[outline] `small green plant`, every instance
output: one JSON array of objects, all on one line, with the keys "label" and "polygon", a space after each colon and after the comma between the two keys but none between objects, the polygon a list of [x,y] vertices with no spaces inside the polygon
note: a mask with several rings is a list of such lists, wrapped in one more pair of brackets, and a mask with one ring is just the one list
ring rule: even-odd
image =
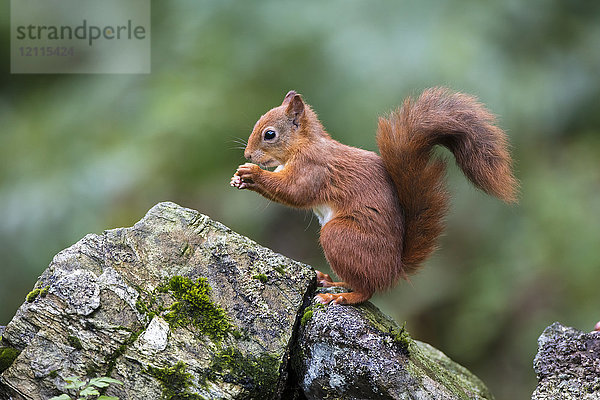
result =
[{"label": "small green plant", "polygon": [[100,400],[119,400],[119,397],[102,395],[101,394],[98,389],[106,388],[111,384],[123,384],[121,381],[107,377],[102,377],[87,379],[84,378],[83,380],[79,377],[70,377],[66,379],[67,385],[64,387],[72,393],[76,393],[72,396],[68,394],[63,394],[53,397],[49,400],[89,400],[93,399]]}]

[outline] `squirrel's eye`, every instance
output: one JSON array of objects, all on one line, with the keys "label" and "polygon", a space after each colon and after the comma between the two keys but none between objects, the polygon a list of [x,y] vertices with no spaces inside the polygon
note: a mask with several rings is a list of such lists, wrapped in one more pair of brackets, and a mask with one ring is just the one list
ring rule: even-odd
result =
[{"label": "squirrel's eye", "polygon": [[267,140],[271,140],[275,139],[276,135],[276,132],[273,130],[268,130],[264,132],[264,139]]}]

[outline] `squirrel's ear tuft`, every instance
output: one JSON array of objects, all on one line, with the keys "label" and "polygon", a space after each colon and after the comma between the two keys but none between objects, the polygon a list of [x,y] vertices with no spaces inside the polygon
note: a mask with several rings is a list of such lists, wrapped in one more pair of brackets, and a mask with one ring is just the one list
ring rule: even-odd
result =
[{"label": "squirrel's ear tuft", "polygon": [[305,106],[303,101],[300,95],[292,91],[287,94],[294,93],[290,97],[290,99],[287,104],[286,113],[289,116],[293,118],[293,123],[295,126],[299,126],[300,119],[303,117],[304,113]]},{"label": "squirrel's ear tuft", "polygon": [[293,90],[290,90],[286,95],[283,100],[282,105],[287,105],[296,94],[297,96],[297,92]]}]

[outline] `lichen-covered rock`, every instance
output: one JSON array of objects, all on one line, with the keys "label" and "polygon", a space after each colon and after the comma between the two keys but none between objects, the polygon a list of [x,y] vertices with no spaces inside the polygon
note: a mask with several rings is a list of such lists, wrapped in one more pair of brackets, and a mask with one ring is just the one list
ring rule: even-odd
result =
[{"label": "lichen-covered rock", "polygon": [[354,307],[330,305],[326,307],[315,304],[307,308],[302,319],[298,343],[292,365],[308,400],[336,398],[347,400],[378,399],[384,400],[391,399],[439,400],[444,399],[493,399],[492,395],[480,380],[463,367],[455,363],[438,350],[424,343],[411,339],[407,332],[369,303]]},{"label": "lichen-covered rock", "polygon": [[56,256],[3,333],[0,348],[6,355],[6,364],[0,376],[0,399],[46,399],[64,392],[67,377],[112,377],[122,381],[124,385],[110,385],[105,394],[127,399],[200,399],[277,398],[284,389],[290,346],[306,298],[311,295],[315,281],[313,269],[259,246],[198,212],[169,203],[161,203],[151,209],[145,217],[133,227],[106,231],[101,235],[89,235]]},{"label": "lichen-covered rock", "polygon": [[600,332],[594,332],[586,333],[570,327],[566,327],[556,322],[550,326],[546,328],[538,340],[538,352],[534,361],[534,369],[537,375],[539,383],[532,396],[532,400],[596,400],[600,399]]},{"label": "lichen-covered rock", "polygon": [[161,203],[151,209],[145,217],[133,227],[106,231],[101,235],[89,235],[56,256],[5,329],[0,329],[0,400],[43,399],[69,392],[66,380],[75,376],[83,379],[109,377],[121,380],[104,389],[106,395],[127,399],[218,399],[297,400],[331,398],[348,399],[491,399],[489,392],[476,377],[431,346],[411,339],[407,332],[369,303],[360,306],[308,305],[315,292],[316,278],[312,269],[259,246],[200,213],[169,203]]}]

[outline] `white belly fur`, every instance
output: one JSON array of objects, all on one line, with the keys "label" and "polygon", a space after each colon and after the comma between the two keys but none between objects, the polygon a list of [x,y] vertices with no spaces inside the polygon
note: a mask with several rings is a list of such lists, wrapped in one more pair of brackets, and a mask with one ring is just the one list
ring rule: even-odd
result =
[{"label": "white belly fur", "polygon": [[324,205],[320,205],[313,208],[314,213],[317,217],[321,226],[325,225],[328,222],[332,219],[334,215],[334,211],[329,205],[323,204]]},{"label": "white belly fur", "polygon": [[[334,210],[327,204],[323,204],[313,208],[314,213],[317,217],[321,226],[325,225],[328,222],[333,218],[334,214]],[[274,172],[278,172],[282,170],[285,166],[285,164],[277,166]]]}]

